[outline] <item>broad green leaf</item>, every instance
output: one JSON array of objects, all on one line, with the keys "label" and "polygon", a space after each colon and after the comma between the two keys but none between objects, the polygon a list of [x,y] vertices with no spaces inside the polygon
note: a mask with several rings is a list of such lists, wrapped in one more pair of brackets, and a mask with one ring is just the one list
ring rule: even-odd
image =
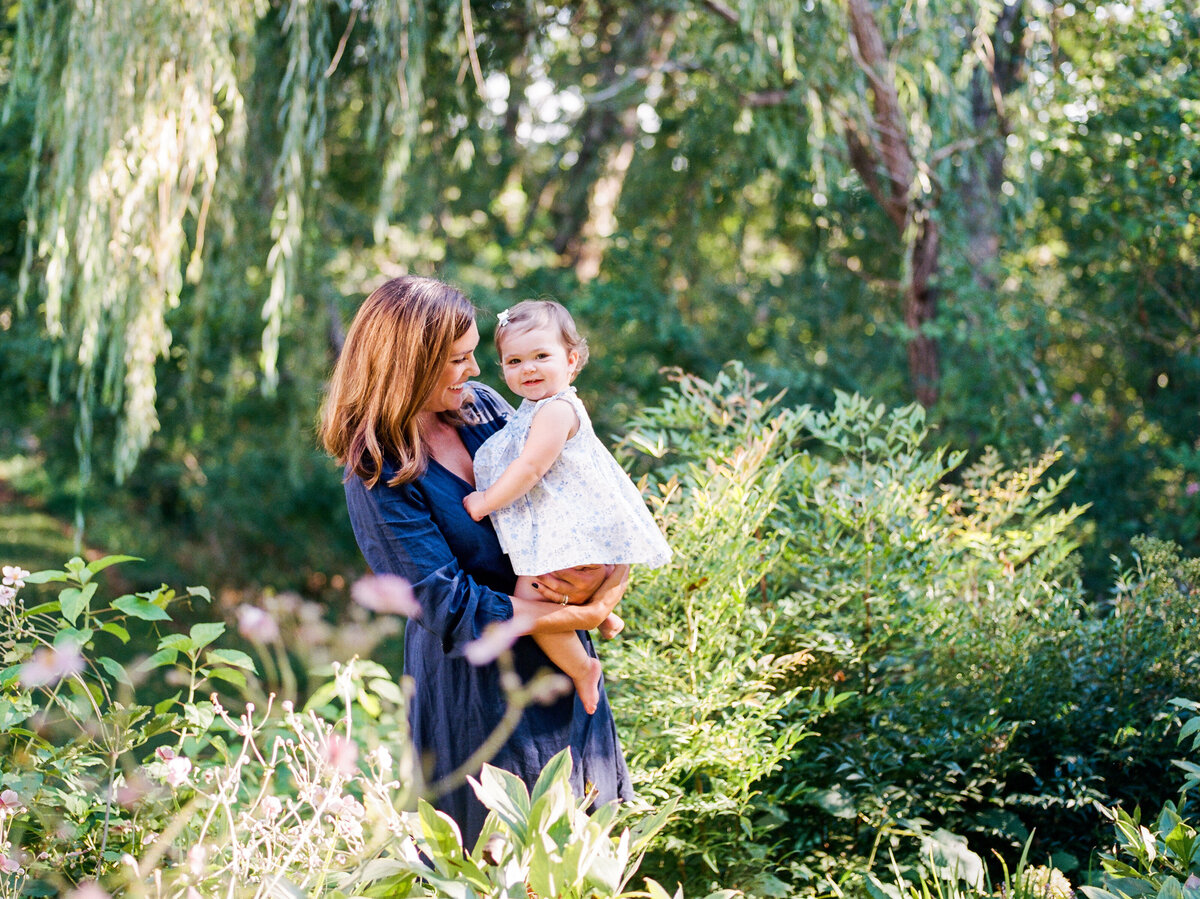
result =
[{"label": "broad green leaf", "polygon": [[145,561],[141,558],[127,555],[109,555],[101,558],[90,563],[86,566],[88,571],[93,575],[113,565],[130,561]]},{"label": "broad green leaf", "polygon": [[161,638],[158,645],[160,649],[169,649],[184,653],[191,652],[194,648],[194,643],[191,636],[183,634],[173,633],[168,634]]},{"label": "broad green leaf", "polygon": [[175,649],[168,648],[160,650],[138,664],[138,671],[148,671],[168,665],[172,665],[177,661],[178,653]]},{"label": "broad green leaf", "polygon": [[70,624],[74,625],[80,614],[89,608],[91,600],[97,590],[98,584],[92,581],[81,589],[73,588],[66,588],[59,593],[60,610],[63,616]]},{"label": "broad green leaf", "polygon": [[426,800],[418,800],[418,814],[423,836],[431,847],[430,859],[442,874],[451,874],[452,870],[447,866],[461,861],[463,857],[460,833],[457,826],[449,816],[437,811]]},{"label": "broad green leaf", "polygon": [[208,588],[204,586],[188,586],[187,589],[189,596],[199,597],[211,603],[211,594]]},{"label": "broad green leaf", "polygon": [[223,634],[225,630],[225,624],[221,621],[195,624],[189,631],[193,650],[202,649]]},{"label": "broad green leaf", "polygon": [[115,660],[106,656],[97,659],[98,663],[119,682],[127,686],[133,687],[132,681],[129,678],[123,666]]},{"label": "broad green leaf", "polygon": [[125,628],[120,625],[113,622],[109,622],[98,628],[102,631],[115,636],[124,644],[128,643],[130,639],[130,634]]},{"label": "broad green leaf", "polygon": [[372,694],[360,688],[356,694],[356,700],[360,707],[372,718],[378,718],[382,711],[382,706],[378,698]]},{"label": "broad green leaf", "polygon": [[554,785],[556,781],[568,782],[572,771],[572,757],[570,749],[566,748],[557,753],[546,765],[538,777],[532,790],[529,799],[531,806],[546,794]]},{"label": "broad green leaf", "polygon": [[528,820],[530,811],[529,796],[524,783],[517,777],[509,772],[484,764],[479,780],[469,778],[470,783],[480,801],[490,810],[495,812],[502,821],[509,826],[519,841],[526,842],[529,838]]},{"label": "broad green leaf", "polygon": [[22,579],[28,584],[41,584],[49,582],[64,582],[70,579],[69,575],[65,571],[55,570],[41,570],[43,571],[34,572]]},{"label": "broad green leaf", "polygon": [[244,669],[253,673],[257,673],[256,663],[249,655],[242,651],[234,649],[213,649],[208,652],[206,657],[209,662],[219,662]]},{"label": "broad green leaf", "polygon": [[247,685],[246,677],[244,672],[235,668],[226,668],[222,667],[208,670],[206,674],[201,675],[207,677],[225,681],[244,689]]},{"label": "broad green leaf", "polygon": [[151,621],[164,620],[171,620],[171,616],[161,608],[137,596],[127,594],[113,601],[113,607],[133,617],[143,620]]}]

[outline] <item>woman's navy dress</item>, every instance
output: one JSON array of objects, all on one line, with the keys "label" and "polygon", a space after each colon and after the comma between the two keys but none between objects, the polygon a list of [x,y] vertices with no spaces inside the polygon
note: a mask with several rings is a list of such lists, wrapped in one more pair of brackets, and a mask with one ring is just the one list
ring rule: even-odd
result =
[{"label": "woman's navy dress", "polygon": [[[488,520],[474,522],[461,503],[473,487],[432,459],[425,474],[412,483],[393,488],[386,485],[396,469],[386,461],[381,478],[371,490],[352,472],[345,484],[350,519],[360,549],[373,572],[399,575],[411,582],[423,614],[405,625],[404,671],[416,684],[410,715],[416,749],[431,767],[431,782],[455,770],[488,737],[503,716],[504,696],[495,664],[475,668],[462,655],[463,646],[479,637],[488,623],[512,618],[511,592],[516,578]],[[578,796],[594,785],[600,802],[632,798],[632,790],[611,710],[602,686],[598,709],[589,717],[573,691],[549,706],[528,706],[518,726],[491,762],[532,785],[545,764],[567,745],[573,750],[573,786]],[[511,407],[488,387],[472,383],[474,398],[462,411],[468,423],[459,431],[472,458],[482,442],[503,426]],[[458,821],[468,851],[476,840],[487,812],[468,785],[435,800],[435,805]],[[532,638],[525,636],[512,647],[515,670],[526,681],[542,668],[555,668]],[[589,654],[596,656],[587,632],[579,632]]]}]

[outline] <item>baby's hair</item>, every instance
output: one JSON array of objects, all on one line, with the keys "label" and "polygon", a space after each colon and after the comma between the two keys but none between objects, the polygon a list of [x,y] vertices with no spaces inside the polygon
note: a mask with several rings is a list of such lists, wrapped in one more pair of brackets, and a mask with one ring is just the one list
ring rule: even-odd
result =
[{"label": "baby's hair", "polygon": [[541,327],[556,329],[563,344],[568,352],[575,352],[578,358],[575,373],[583,368],[589,357],[589,353],[586,339],[580,335],[573,319],[565,307],[556,302],[547,300],[524,300],[499,314],[495,337],[496,350],[503,356],[502,343],[505,336],[514,333],[523,333]]}]

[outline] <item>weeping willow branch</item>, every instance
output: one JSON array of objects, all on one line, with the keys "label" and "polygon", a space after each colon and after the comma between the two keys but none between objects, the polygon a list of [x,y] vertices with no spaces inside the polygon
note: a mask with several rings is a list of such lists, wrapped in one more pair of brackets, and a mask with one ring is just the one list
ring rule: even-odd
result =
[{"label": "weeping willow branch", "polygon": [[[98,401],[121,413],[113,462],[118,480],[125,478],[157,427],[155,365],[171,344],[165,315],[179,304],[191,227],[195,247],[203,237],[197,211],[206,204],[217,175],[225,117],[242,108],[234,72],[236,42],[253,24],[249,0],[186,0],[169,4],[138,0],[114,4],[23,1],[22,56],[39,98],[34,126],[34,162],[27,203],[27,254],[21,283],[27,291],[37,268],[42,276],[46,330],[73,363],[79,412],[76,440],[87,469],[93,406]],[[198,264],[188,274],[199,276]]]}]

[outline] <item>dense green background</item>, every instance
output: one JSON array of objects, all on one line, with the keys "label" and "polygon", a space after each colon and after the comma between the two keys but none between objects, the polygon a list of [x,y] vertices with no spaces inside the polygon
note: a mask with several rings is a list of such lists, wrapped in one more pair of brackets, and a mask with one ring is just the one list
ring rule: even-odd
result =
[{"label": "dense green background", "polygon": [[[830,890],[844,869],[881,856],[914,821],[1011,854],[1039,827],[1038,851],[1076,872],[1089,866],[1099,822],[1090,803],[1170,795],[1168,697],[1195,689],[1195,556],[1200,554],[1200,203],[1200,19],[1191,2],[794,0],[601,2],[130,0],[84,12],[68,1],[0,0],[0,558],[34,569],[60,565],[74,543],[146,558],[111,572],[119,590],[206,583],[221,607],[295,591],[341,618],[348,583],[364,571],[345,516],[338,471],[315,445],[315,416],[341,333],[364,296],[385,277],[411,270],[460,284],[480,307],[486,381],[494,313],[521,298],[548,295],[569,305],[592,347],[578,386],[602,433],[662,439],[663,459],[627,452],[631,466],[687,484],[685,511],[664,511],[689,566],[656,575],[630,603],[632,639],[612,649],[616,700],[644,788],[684,798],[692,816],[649,863],[700,888],[710,881],[761,892]],[[689,627],[694,603],[719,639],[664,652]],[[738,468],[775,426],[787,432],[753,466]],[[672,368],[706,379],[672,383]]]}]

